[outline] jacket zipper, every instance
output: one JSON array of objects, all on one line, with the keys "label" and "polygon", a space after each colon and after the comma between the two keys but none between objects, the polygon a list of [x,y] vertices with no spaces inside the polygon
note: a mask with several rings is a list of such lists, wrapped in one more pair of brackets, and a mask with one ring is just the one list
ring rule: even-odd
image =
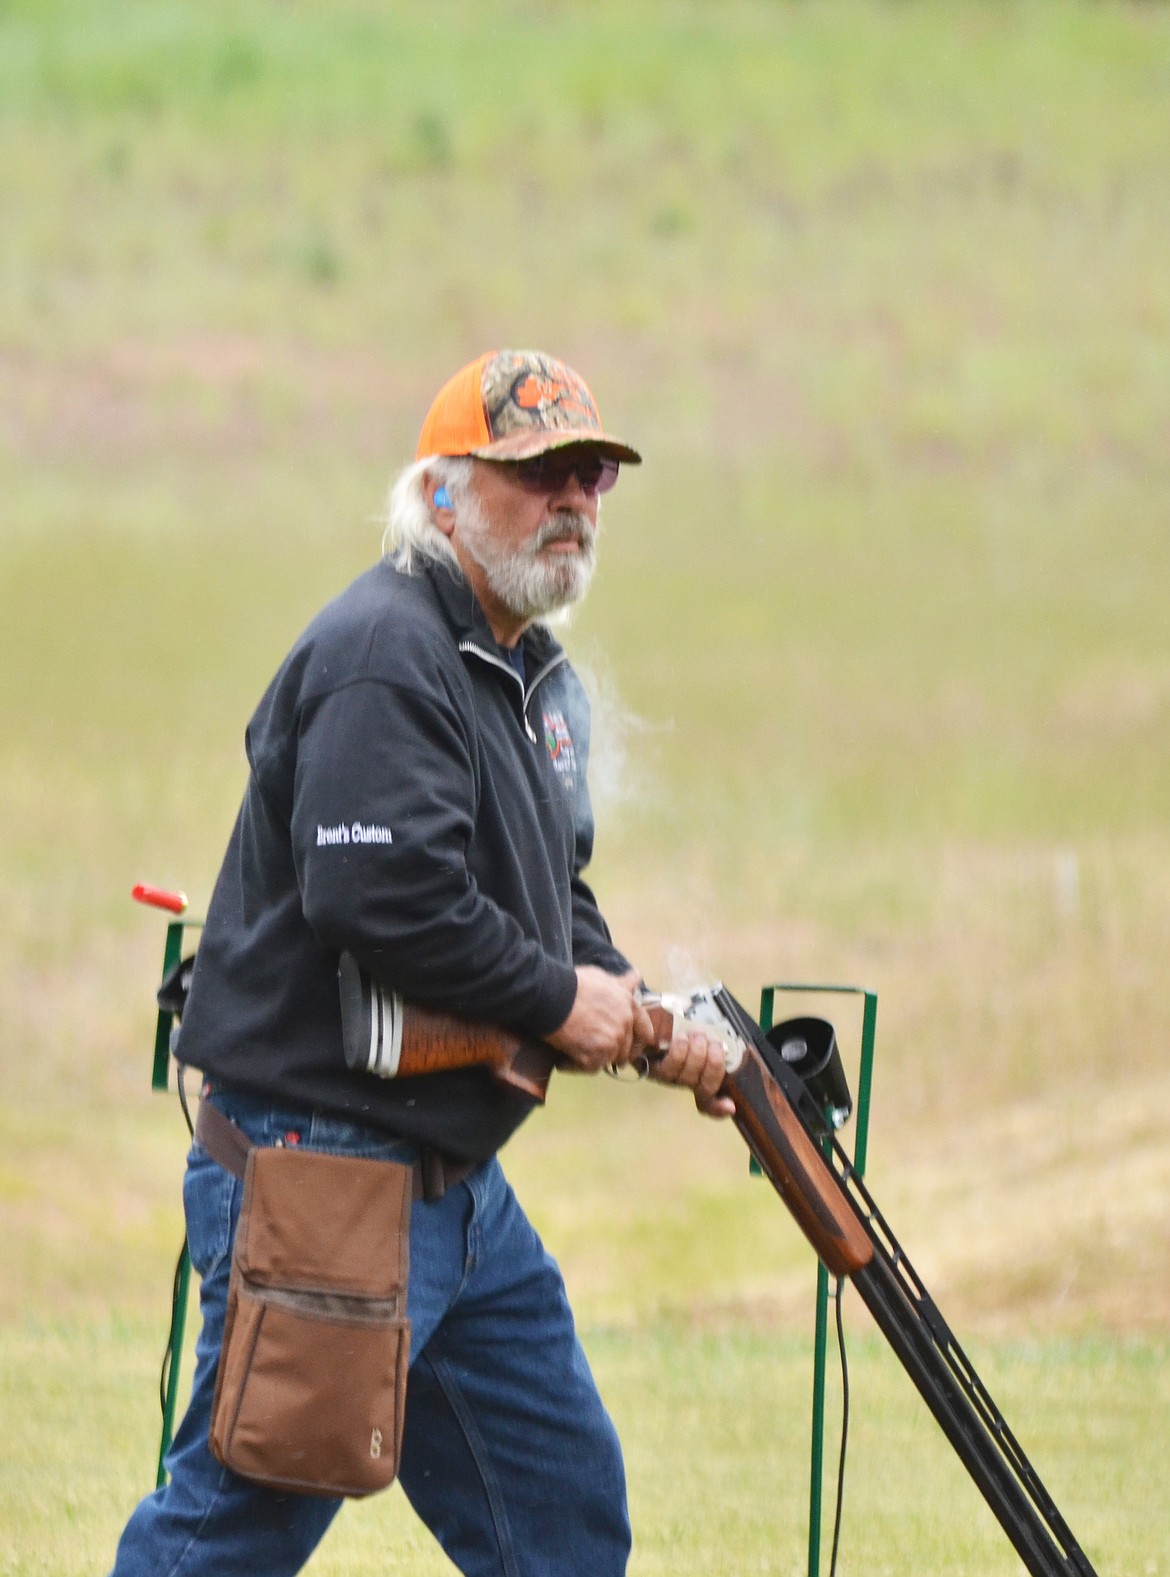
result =
[{"label": "jacket zipper", "polygon": [[546,663],[538,672],[527,688],[524,695],[525,710],[537,687],[547,676],[551,672],[567,660],[567,656],[564,652],[560,652]]},{"label": "jacket zipper", "polygon": [[528,718],[528,705],[537,687],[554,669],[567,660],[567,654],[560,652],[545,664],[526,688],[518,672],[508,663],[469,640],[458,642],[458,650],[462,653],[470,653],[504,672],[520,686],[522,717],[527,738],[534,744],[539,742]]}]

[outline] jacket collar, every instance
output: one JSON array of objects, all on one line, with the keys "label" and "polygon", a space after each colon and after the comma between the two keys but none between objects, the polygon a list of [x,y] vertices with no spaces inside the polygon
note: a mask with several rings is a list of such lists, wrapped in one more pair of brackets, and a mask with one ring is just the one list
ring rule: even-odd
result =
[{"label": "jacket collar", "polygon": [[[496,640],[481,606],[467,581],[455,567],[429,558],[420,558],[418,572],[428,580],[433,594],[457,642],[466,640],[507,662],[509,653]],[[522,638],[526,658],[533,667],[543,667],[552,659],[561,655],[562,649],[546,625],[538,621],[527,628]]]}]

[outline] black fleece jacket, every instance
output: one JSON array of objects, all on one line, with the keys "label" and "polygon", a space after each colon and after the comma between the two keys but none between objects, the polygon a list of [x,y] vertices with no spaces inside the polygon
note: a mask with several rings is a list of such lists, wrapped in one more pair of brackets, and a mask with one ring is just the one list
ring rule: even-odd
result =
[{"label": "black fleece jacket", "polygon": [[364,574],[315,618],[281,666],[246,730],[250,778],[209,908],[177,1047],[179,1059],[227,1085],[340,1114],[470,1159],[490,1157],[529,1112],[531,1103],[501,1088],[483,1068],[389,1082],[345,1067],[336,968],[347,949],[379,980],[416,1002],[543,1036],[562,1024],[575,998],[574,964],[594,963],[615,972],[626,970],[581,873],[592,852],[593,826],[586,782],[590,714],[582,685],[546,628],[534,626],[524,635],[525,681],[495,641],[470,587],[452,571],[426,562],[411,575],[383,562]]}]

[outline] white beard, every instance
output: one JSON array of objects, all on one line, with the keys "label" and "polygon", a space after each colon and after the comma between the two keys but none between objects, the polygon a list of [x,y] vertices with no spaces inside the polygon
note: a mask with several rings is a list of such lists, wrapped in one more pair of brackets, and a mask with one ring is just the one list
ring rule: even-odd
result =
[{"label": "white beard", "polygon": [[[467,497],[461,502],[458,515],[459,537],[466,551],[482,569],[491,592],[517,619],[541,618],[582,600],[589,588],[596,564],[596,528],[585,515],[576,512],[563,514],[546,525],[521,549],[510,551],[498,548],[491,539],[491,529],[477,499]],[[551,542],[571,537],[580,544],[575,554],[543,558],[540,551]]]}]

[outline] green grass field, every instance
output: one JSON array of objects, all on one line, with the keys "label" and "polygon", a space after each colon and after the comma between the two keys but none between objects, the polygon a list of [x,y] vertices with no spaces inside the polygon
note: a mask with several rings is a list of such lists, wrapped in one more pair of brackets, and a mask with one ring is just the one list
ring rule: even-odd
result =
[{"label": "green grass field", "polygon": [[[655,981],[722,977],[750,1004],[768,979],[855,980],[881,992],[870,1170],[874,1190],[1105,1577],[1170,1571],[1166,1338],[1170,1314],[1170,829],[1170,8],[1089,0],[538,3],[101,3],[0,0],[0,1396],[0,1574],[104,1570],[126,1510],[151,1481],[154,1379],[180,1222],[181,1120],[147,1085],[162,924],[128,902],[135,879],[181,886],[205,903],[243,784],[242,728],[276,663],[308,617],[377,553],[381,500],[438,382],[483,347],[540,344],[584,370],[611,425],[647,455],[607,502],[599,583],[566,638],[596,689],[597,884],[619,940]],[[630,1458],[640,1573],[802,1570],[812,1258],[735,1139],[664,1093],[561,1079],[548,1108],[509,1148],[509,1170],[564,1270]],[[857,1405],[842,1572],[1010,1573],[1015,1560],[854,1305]],[[442,1569],[394,1495],[349,1515],[312,1570]],[[834,1006],[848,1061],[856,1062],[858,1022]]]},{"label": "green grass field", "polygon": [[[806,1571],[809,1345],[795,1336],[742,1326],[712,1333],[669,1322],[633,1331],[587,1329],[584,1334],[597,1375],[625,1440],[636,1541],[634,1570],[649,1577],[731,1577],[740,1572]],[[94,1321],[38,1321],[9,1332],[0,1357],[0,1396],[10,1419],[0,1455],[0,1514],[6,1538],[0,1571],[45,1574],[99,1570],[136,1498],[152,1481],[156,1419],[144,1404],[157,1382],[157,1332],[140,1321],[110,1317]],[[1165,1343],[1095,1339],[1069,1343],[1019,1342],[977,1346],[973,1354],[1065,1509],[1077,1508],[1076,1531],[1103,1572],[1147,1573],[1165,1570],[1156,1510],[1164,1493],[1164,1458],[1132,1446],[1135,1435],[1156,1439],[1170,1398]],[[852,1408],[840,1569],[897,1577],[906,1570],[1013,1575],[1021,1569],[999,1529],[885,1349],[868,1339],[851,1343]],[[453,1571],[395,1492],[347,1507],[309,1568],[323,1577],[373,1577],[388,1570],[437,1575]],[[835,1465],[837,1397],[831,1382],[829,1450]]]}]

